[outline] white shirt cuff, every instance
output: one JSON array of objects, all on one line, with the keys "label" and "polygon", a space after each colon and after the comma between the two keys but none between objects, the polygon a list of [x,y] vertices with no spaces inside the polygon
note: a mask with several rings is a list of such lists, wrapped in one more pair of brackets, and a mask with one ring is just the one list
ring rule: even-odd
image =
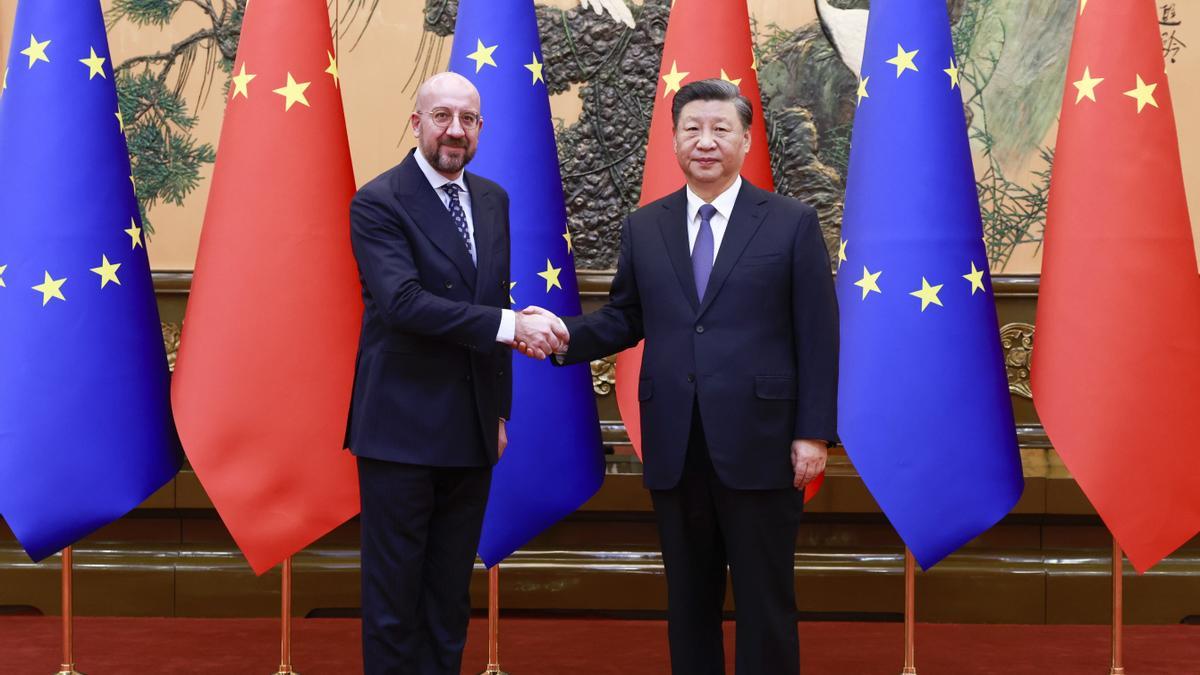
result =
[{"label": "white shirt cuff", "polygon": [[502,317],[495,341],[505,344],[511,344],[515,338],[515,312],[508,309],[502,309]]}]

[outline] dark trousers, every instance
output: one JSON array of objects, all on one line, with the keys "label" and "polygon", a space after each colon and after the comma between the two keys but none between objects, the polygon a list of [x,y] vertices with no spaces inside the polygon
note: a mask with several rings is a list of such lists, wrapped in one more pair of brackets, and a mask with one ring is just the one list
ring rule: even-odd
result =
[{"label": "dark trousers", "polygon": [[363,656],[365,675],[459,675],[470,615],[469,587],[491,481],[491,468],[443,468],[396,463],[358,457],[362,511],[361,515]]},{"label": "dark trousers", "polygon": [[699,410],[694,411],[684,472],[678,485],[671,489],[651,491],[660,536],[668,588],[668,628],[672,674],[677,675],[721,675],[725,674],[722,632],[722,608],[725,594],[727,565],[733,585],[736,623],[736,675],[797,675],[799,671],[799,647],[797,633],[794,576],[794,550],[803,503],[803,493],[794,489],[772,490],[734,490],[723,486],[712,465],[700,421]]}]

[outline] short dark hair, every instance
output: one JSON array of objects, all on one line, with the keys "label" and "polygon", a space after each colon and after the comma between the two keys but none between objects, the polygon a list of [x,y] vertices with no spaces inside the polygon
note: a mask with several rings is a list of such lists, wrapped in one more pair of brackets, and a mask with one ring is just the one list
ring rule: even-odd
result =
[{"label": "short dark hair", "polygon": [[686,84],[675,94],[671,110],[673,127],[677,126],[682,109],[688,103],[699,100],[704,101],[729,101],[733,102],[744,128],[749,130],[753,117],[753,109],[750,100],[739,92],[737,85],[722,79],[713,78],[697,81]]}]

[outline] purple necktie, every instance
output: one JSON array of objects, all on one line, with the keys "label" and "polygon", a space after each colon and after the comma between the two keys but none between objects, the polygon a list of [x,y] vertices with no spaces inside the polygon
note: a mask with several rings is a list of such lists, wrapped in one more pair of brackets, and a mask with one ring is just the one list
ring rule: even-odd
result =
[{"label": "purple necktie", "polygon": [[692,260],[693,274],[699,300],[703,299],[714,261],[714,237],[710,220],[717,210],[710,204],[704,204],[698,209],[701,220],[699,230],[692,250]]}]

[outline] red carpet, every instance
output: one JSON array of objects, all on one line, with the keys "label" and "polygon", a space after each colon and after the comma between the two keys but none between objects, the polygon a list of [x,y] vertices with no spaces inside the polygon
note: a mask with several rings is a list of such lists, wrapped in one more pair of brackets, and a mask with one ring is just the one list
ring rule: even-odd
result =
[{"label": "red carpet", "polygon": [[[83,617],[75,621],[77,668],[90,675],[133,675],[143,673],[269,675],[278,665],[278,622],[265,619],[171,619]],[[917,634],[917,664],[920,675],[1107,675],[1110,655],[1107,626],[1010,626],[921,624]],[[664,675],[668,673],[665,624],[659,621],[517,618],[501,622],[501,666],[513,675]],[[902,662],[902,627],[896,624],[800,623],[804,675],[898,675]],[[1200,626],[1134,626],[1126,628],[1126,665],[1129,675],[1200,675]],[[352,675],[361,671],[358,622],[346,618],[296,621],[292,664],[303,675]],[[59,621],[54,618],[0,617],[0,673],[7,675],[49,675],[57,670],[60,654]],[[472,623],[463,674],[475,674],[486,665],[486,622],[478,620]],[[732,658],[732,635],[727,624],[727,655]]]}]

